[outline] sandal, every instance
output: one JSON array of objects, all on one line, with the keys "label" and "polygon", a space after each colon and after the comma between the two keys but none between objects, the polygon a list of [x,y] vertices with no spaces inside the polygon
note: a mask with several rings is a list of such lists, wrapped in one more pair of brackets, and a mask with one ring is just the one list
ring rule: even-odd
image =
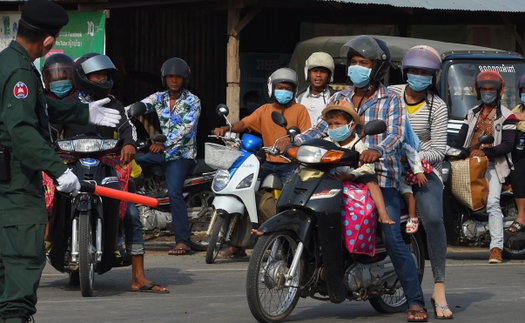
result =
[{"label": "sandal", "polygon": [[[507,229],[510,233],[514,233],[521,232],[525,231],[525,225],[520,223],[516,221],[513,221],[509,228]],[[515,230],[510,230],[513,229]]]},{"label": "sandal", "polygon": [[406,224],[406,233],[409,234],[413,234],[417,232],[418,230],[419,221],[418,218],[409,218]]},{"label": "sandal", "polygon": [[193,250],[189,247],[183,244],[179,244],[172,249],[168,251],[168,255],[178,256],[185,255],[191,255],[193,252]]},{"label": "sandal", "polygon": [[[411,305],[407,311],[407,322],[427,322],[428,318],[427,313],[425,308],[419,305]],[[423,315],[417,315],[419,314],[425,314]],[[412,318],[409,317],[412,316]]]},{"label": "sandal", "polygon": [[[435,302],[435,301],[432,297],[431,299],[431,303],[434,309],[434,318],[437,319],[453,319],[453,314],[446,316],[444,314],[445,311],[448,310],[452,313],[448,305],[449,304],[441,305]],[[438,309],[441,311],[441,315],[438,315],[437,311]]]}]

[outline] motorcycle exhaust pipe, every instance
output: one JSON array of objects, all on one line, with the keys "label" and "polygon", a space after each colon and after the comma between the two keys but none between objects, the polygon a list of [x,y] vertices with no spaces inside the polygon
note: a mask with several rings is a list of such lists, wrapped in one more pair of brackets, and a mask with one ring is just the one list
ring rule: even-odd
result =
[{"label": "motorcycle exhaust pipe", "polygon": [[106,187],[83,181],[80,181],[81,187],[80,191],[83,192],[93,193],[102,196],[106,197],[144,205],[156,208],[160,202],[157,199],[141,195],[119,190]]}]

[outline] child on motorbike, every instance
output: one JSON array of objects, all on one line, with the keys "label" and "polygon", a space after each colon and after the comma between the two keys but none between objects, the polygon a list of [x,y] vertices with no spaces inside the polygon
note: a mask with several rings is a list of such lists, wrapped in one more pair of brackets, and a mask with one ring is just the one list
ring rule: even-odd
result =
[{"label": "child on motorbike", "polygon": [[[361,152],[367,149],[365,145],[362,141],[356,141],[359,139],[355,134],[354,129],[359,122],[359,116],[350,102],[349,101],[336,101],[332,104],[326,107],[322,112],[323,118],[328,124],[328,135],[325,139],[333,142],[337,145],[343,148],[351,148],[355,145],[355,150]],[[389,216],[386,209],[382,194],[375,175],[373,164],[364,164],[355,169],[348,166],[336,167],[334,176],[341,181],[352,181],[356,183],[364,183],[370,192],[370,194],[376,205],[380,223],[391,225],[395,223]]]}]

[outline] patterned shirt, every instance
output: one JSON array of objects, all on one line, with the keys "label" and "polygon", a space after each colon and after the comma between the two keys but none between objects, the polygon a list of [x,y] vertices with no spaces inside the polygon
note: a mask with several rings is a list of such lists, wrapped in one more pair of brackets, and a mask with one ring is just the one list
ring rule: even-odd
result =
[{"label": "patterned shirt", "polygon": [[176,160],[181,158],[190,159],[195,159],[197,151],[196,139],[197,135],[197,126],[201,111],[201,106],[200,99],[185,88],[171,110],[169,106],[170,99],[168,90],[152,94],[141,101],[146,105],[146,112],[156,111],[159,119],[161,131],[168,139],[164,144],[166,161]]},{"label": "patterned shirt", "polygon": [[[362,135],[364,130],[364,125],[368,122],[374,120],[385,120],[387,127],[386,133],[373,136],[368,136],[363,139],[368,147],[379,152],[384,159],[375,163],[375,169],[378,176],[379,186],[386,188],[393,187],[398,189],[401,166],[400,161],[400,149],[404,134],[406,114],[399,96],[394,92],[386,88],[382,83],[378,83],[379,85],[375,95],[364,101],[357,112],[361,117],[361,122],[355,128],[356,133]],[[326,132],[328,128],[326,121],[322,120],[321,122],[294,138],[295,142],[301,143],[308,139],[326,137]],[[355,86],[336,93],[329,99],[328,105],[337,100],[344,100],[350,102],[355,93]]]}]

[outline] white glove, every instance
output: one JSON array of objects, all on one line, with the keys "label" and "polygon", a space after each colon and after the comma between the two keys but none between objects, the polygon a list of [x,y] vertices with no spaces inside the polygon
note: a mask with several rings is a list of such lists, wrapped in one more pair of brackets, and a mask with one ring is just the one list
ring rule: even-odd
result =
[{"label": "white glove", "polygon": [[79,190],[80,190],[81,186],[76,175],[68,168],[57,180],[58,186],[57,184],[56,188],[58,191],[67,193],[71,193],[75,196],[77,195]]},{"label": "white glove", "polygon": [[104,108],[103,105],[107,104],[111,101],[108,97],[91,103],[89,103],[89,123],[97,125],[105,126],[114,128],[118,125],[121,118],[120,113],[118,110],[108,108]]}]

